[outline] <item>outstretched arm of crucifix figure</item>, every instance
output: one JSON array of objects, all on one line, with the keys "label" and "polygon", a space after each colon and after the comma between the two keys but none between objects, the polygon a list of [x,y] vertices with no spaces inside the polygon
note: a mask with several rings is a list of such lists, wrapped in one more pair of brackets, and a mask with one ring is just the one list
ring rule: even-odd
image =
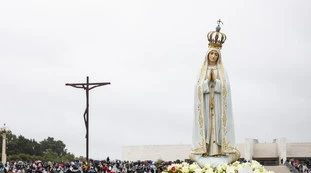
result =
[{"label": "outstretched arm of crucifix figure", "polygon": [[85,84],[68,84],[68,83],[64,85],[69,86],[71,86],[77,88],[81,88],[85,89],[85,87],[86,89]]},{"label": "outstretched arm of crucifix figure", "polygon": [[93,89],[97,87],[110,84],[110,82],[106,82],[104,83],[89,83],[89,85],[95,85],[91,87],[90,86],[89,90]]}]

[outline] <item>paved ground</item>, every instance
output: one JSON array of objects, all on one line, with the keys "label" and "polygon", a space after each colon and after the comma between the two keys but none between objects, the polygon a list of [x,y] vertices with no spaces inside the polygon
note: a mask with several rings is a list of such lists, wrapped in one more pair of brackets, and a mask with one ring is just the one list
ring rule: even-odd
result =
[{"label": "paved ground", "polygon": [[291,171],[285,166],[263,166],[268,170],[270,170],[275,172],[276,173],[291,173]]}]

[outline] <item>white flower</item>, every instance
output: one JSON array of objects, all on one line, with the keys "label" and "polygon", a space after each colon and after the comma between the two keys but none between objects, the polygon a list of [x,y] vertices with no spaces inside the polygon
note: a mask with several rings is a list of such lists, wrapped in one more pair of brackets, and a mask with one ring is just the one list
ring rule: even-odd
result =
[{"label": "white flower", "polygon": [[243,168],[243,165],[242,164],[237,164],[239,165],[235,166],[235,170],[240,170],[238,169]]},{"label": "white flower", "polygon": [[233,166],[237,166],[241,164],[240,163],[239,161],[234,161],[236,162],[232,163]]},{"label": "white flower", "polygon": [[180,170],[182,166],[181,164],[172,164],[172,166],[173,166],[177,169],[175,170]]},{"label": "white flower", "polygon": [[212,168],[211,164],[210,163],[206,163],[204,166],[204,168],[209,169],[207,168]]},{"label": "white flower", "polygon": [[200,168],[198,164],[196,163],[194,163],[189,166],[189,170],[190,172],[194,172],[196,169]]},{"label": "white flower", "polygon": [[216,168],[217,173],[220,172],[222,172],[222,166],[220,165],[219,164]]},{"label": "white flower", "polygon": [[242,163],[242,165],[240,165],[244,168],[245,167],[251,167],[251,163],[249,162],[245,162],[247,163]]},{"label": "white flower", "polygon": [[253,169],[257,169],[262,168],[262,165],[256,161],[252,161],[251,164],[251,168]]},{"label": "white flower", "polygon": [[205,168],[203,172],[206,173],[214,173],[214,172],[213,168],[207,168],[206,170]]},{"label": "white flower", "polygon": [[242,169],[246,169],[253,172],[254,173],[274,173],[273,171],[269,171],[264,168],[260,163],[254,160],[251,162],[241,163],[237,161],[231,164],[226,164],[218,165],[215,169],[215,171],[212,167],[211,164],[207,163],[202,170],[199,165],[195,162],[190,165],[186,162],[184,162],[180,164],[173,164],[168,166],[166,171],[161,172],[163,173],[167,173],[171,171],[173,167],[175,172],[176,171],[184,173],[235,173]]},{"label": "white flower", "polygon": [[223,164],[221,165],[222,169],[222,170],[226,170],[228,166],[228,164]]},{"label": "white flower", "polygon": [[185,166],[186,167],[182,167],[181,169],[182,173],[189,173],[189,168]]},{"label": "white flower", "polygon": [[214,173],[214,170],[211,166],[210,168],[206,168],[204,172],[207,173]]},{"label": "white flower", "polygon": [[235,167],[233,166],[227,166],[226,171],[226,173],[235,173]]},{"label": "white flower", "polygon": [[228,166],[228,164],[221,164],[223,165],[219,165],[216,167],[216,171],[217,173],[221,173],[225,172]]},{"label": "white flower", "polygon": [[189,166],[189,163],[185,162],[182,162],[182,166]]},{"label": "white flower", "polygon": [[203,173],[202,169],[200,168],[196,168],[198,169],[195,169],[194,173]]}]

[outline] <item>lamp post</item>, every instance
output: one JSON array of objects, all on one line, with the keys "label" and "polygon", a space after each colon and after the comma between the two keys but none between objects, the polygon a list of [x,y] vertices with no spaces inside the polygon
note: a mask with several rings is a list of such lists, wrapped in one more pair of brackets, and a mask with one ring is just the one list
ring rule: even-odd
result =
[{"label": "lamp post", "polygon": [[64,84],[67,86],[71,86],[77,88],[81,88],[85,90],[86,92],[86,108],[83,116],[84,118],[85,125],[86,129],[86,159],[88,162],[89,158],[89,92],[90,90],[100,86],[106,85],[110,85],[110,82],[94,83],[89,83],[89,78],[87,75],[87,82],[85,83],[68,83]]},{"label": "lamp post", "polygon": [[2,160],[1,160],[4,165],[6,162],[6,134],[8,131],[6,127],[6,125],[4,122],[4,126],[0,128],[0,132],[2,136]]}]

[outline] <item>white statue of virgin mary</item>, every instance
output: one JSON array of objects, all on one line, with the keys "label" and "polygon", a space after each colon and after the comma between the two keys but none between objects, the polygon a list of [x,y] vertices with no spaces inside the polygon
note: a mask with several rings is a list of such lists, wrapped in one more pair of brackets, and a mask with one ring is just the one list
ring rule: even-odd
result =
[{"label": "white statue of virgin mary", "polygon": [[216,31],[208,32],[209,49],[206,55],[198,77],[195,89],[195,98],[194,102],[195,108],[193,130],[193,137],[192,152],[190,156],[191,159],[199,163],[199,165],[203,167],[206,163],[210,163],[214,167],[220,164],[235,162],[239,157],[239,151],[235,147],[235,139],[233,118],[232,114],[231,97],[230,85],[228,77],[222,63],[222,59],[220,50],[226,39],[225,34],[221,33],[220,30],[219,22]]}]

